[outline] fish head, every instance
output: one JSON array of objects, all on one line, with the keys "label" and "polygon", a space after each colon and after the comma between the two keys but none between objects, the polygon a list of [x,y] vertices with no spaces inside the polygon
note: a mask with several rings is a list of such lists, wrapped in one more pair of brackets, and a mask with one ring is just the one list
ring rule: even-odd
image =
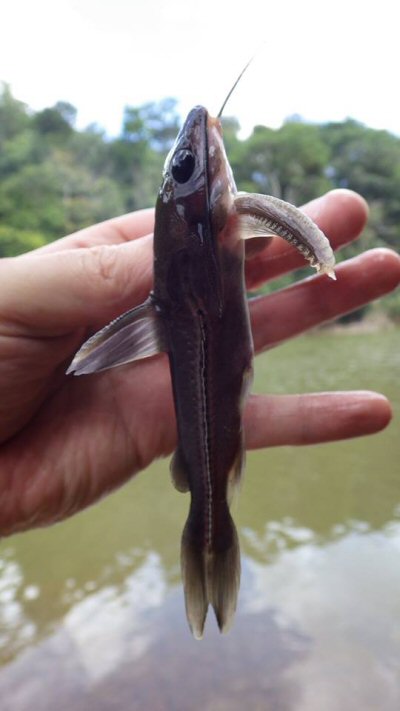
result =
[{"label": "fish head", "polygon": [[196,106],[190,112],[165,162],[163,178],[156,205],[154,239],[154,297],[159,304],[163,303],[165,308],[172,303],[178,308],[187,301],[195,302],[200,309],[218,315],[222,312],[225,292],[223,281],[226,270],[222,265],[230,255],[240,267],[243,256],[243,247],[237,227],[238,218],[234,203],[236,190],[230,166],[225,152],[220,121],[209,116],[205,107]]},{"label": "fish head", "polygon": [[207,110],[201,106],[196,106],[191,110],[178,135],[165,161],[163,173],[163,179],[158,198],[166,205],[170,205],[176,202],[183,205],[192,203],[194,196],[205,193],[207,182],[206,172],[207,168],[207,138],[206,134],[207,120]]},{"label": "fish head", "polygon": [[220,120],[210,117],[204,106],[195,106],[190,112],[177,137],[165,161],[162,183],[159,192],[156,208],[156,231],[158,222],[163,232],[167,229],[175,234],[178,241],[186,235],[198,234],[198,240],[214,239],[218,232],[223,226],[232,207],[236,188],[231,169],[225,151]]}]

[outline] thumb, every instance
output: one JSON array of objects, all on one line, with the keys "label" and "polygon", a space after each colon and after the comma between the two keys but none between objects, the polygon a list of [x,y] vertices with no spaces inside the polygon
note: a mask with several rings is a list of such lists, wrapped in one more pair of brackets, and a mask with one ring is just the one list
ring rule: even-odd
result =
[{"label": "thumb", "polygon": [[25,333],[57,336],[79,327],[100,325],[126,310],[145,300],[151,287],[152,279],[152,234],[130,242],[114,245],[106,245],[41,254],[30,253],[13,258],[0,260],[0,317],[9,323],[21,325]]}]

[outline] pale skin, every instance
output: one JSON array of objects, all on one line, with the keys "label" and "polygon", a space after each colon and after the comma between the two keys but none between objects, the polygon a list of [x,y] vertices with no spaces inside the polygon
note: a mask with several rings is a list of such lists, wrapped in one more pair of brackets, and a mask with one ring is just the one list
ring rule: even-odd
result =
[{"label": "pale skin", "polygon": [[[0,260],[0,532],[1,536],[62,520],[98,500],[159,457],[172,453],[176,443],[176,430],[167,357],[162,355],[91,376],[64,375],[71,358],[86,336],[123,311],[144,301],[151,287],[153,210],[143,210],[91,227],[19,258]],[[325,276],[312,277],[293,287],[259,299],[250,305],[255,351],[259,352],[393,290],[400,282],[400,257],[389,250],[373,250],[338,266],[336,283]],[[384,428],[391,419],[391,407],[385,397],[374,392],[348,392],[277,396],[250,396],[244,414],[246,444],[249,449],[289,444],[299,445],[330,441],[374,433]],[[367,219],[367,206],[358,195],[341,189],[307,205],[304,209],[318,223],[335,249],[358,237]],[[245,269],[249,289],[302,265],[302,257],[278,238],[266,250],[253,251]]]}]

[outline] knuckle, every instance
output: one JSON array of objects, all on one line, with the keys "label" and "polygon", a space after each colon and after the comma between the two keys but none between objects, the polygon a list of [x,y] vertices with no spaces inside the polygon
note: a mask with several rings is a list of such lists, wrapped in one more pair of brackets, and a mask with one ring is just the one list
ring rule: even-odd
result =
[{"label": "knuckle", "polygon": [[110,302],[119,301],[126,286],[127,276],[126,262],[122,259],[118,251],[118,247],[114,245],[100,245],[87,249],[82,250],[82,271],[84,279],[89,280],[97,296],[100,294]]},{"label": "knuckle", "polygon": [[115,247],[107,245],[100,245],[90,249],[90,268],[95,279],[104,282],[113,282],[117,279],[119,270],[119,261]]}]

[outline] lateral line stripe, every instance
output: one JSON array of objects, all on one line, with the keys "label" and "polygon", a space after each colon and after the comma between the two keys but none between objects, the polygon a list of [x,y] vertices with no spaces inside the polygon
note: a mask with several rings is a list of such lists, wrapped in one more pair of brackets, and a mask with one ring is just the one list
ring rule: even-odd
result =
[{"label": "lateral line stripe", "polygon": [[205,523],[206,545],[211,545],[212,541],[213,496],[212,489],[211,469],[210,464],[210,437],[208,419],[208,400],[206,384],[207,367],[206,332],[203,315],[200,310],[198,313],[201,333],[200,367],[202,411],[205,455],[205,472],[206,476],[205,480],[206,512],[207,519]]}]

